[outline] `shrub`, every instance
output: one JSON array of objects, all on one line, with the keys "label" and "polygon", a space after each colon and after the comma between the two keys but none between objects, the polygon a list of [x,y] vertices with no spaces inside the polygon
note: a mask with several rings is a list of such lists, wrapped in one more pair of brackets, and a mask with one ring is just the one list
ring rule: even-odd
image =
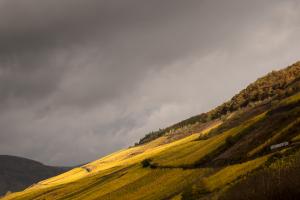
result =
[{"label": "shrub", "polygon": [[146,159],[141,162],[143,168],[151,167],[151,159]]}]

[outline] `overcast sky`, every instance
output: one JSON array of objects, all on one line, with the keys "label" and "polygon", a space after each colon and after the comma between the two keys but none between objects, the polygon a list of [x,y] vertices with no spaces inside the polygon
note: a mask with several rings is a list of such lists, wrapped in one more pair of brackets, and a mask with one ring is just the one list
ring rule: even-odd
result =
[{"label": "overcast sky", "polygon": [[268,72],[285,67],[300,59],[300,1],[294,0],[124,0],[0,0],[0,154],[16,155],[34,159],[52,165],[74,165],[93,160],[119,149],[128,147],[152,130],[165,127],[199,113],[207,111],[227,100],[254,80]]}]

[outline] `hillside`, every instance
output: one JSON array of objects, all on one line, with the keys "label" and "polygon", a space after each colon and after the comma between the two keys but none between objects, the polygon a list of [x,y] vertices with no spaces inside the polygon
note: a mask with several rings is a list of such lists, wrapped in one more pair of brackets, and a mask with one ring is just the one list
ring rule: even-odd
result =
[{"label": "hillside", "polygon": [[95,161],[69,171],[65,173],[40,182],[24,191],[10,194],[4,197],[3,200],[73,200],[80,199],[94,200],[98,199],[105,200],[119,199],[132,200],[136,199],[149,200],[170,199],[174,200],[203,199],[297,199],[300,194],[300,89],[300,64],[299,62],[283,70],[271,73],[264,77],[259,79],[235,96],[229,101],[211,111],[191,118],[147,136],[137,146],[119,151]]},{"label": "hillside", "polygon": [[0,155],[0,195],[3,195],[9,191],[11,192],[15,191],[19,191],[24,189],[29,186],[42,180],[50,177],[55,176],[66,171],[71,168],[55,167],[47,166],[35,161],[29,159],[13,156],[4,155]]},{"label": "hillside", "polygon": [[[200,126],[230,113],[246,107],[255,107],[257,104],[270,102],[276,100],[282,99],[295,93],[300,90],[300,62],[298,62],[284,69],[277,71],[273,71],[265,76],[259,79],[253,83],[236,95],[230,100],[221,105],[214,109],[209,112],[194,116],[188,119],[182,121],[166,128],[151,132],[139,141],[136,145],[144,144],[157,138],[168,133],[181,128],[194,125],[198,123]],[[190,131],[194,132],[195,130]]]}]

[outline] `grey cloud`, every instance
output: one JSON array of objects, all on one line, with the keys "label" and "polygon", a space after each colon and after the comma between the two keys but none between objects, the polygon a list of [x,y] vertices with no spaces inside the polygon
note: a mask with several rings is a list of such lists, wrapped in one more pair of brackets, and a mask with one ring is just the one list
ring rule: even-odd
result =
[{"label": "grey cloud", "polygon": [[223,102],[256,78],[272,70],[292,63],[298,59],[300,16],[298,12],[300,6],[298,1],[265,0],[261,1],[215,0],[122,0],[27,0],[22,2],[15,0],[1,0],[0,5],[0,110],[0,153],[21,155],[52,164],[76,164],[90,161],[115,150],[129,146],[149,131],[163,127],[195,114],[206,111]]}]

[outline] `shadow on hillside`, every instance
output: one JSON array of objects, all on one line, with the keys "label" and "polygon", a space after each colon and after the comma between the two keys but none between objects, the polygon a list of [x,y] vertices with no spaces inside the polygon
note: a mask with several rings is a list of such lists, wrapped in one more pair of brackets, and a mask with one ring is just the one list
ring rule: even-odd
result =
[{"label": "shadow on hillside", "polygon": [[294,163],[290,163],[286,162],[283,167],[273,167],[258,171],[254,174],[246,179],[239,182],[229,189],[220,199],[225,200],[232,200],[236,199],[243,200],[271,200],[296,200],[300,198],[300,158],[298,157]]}]

